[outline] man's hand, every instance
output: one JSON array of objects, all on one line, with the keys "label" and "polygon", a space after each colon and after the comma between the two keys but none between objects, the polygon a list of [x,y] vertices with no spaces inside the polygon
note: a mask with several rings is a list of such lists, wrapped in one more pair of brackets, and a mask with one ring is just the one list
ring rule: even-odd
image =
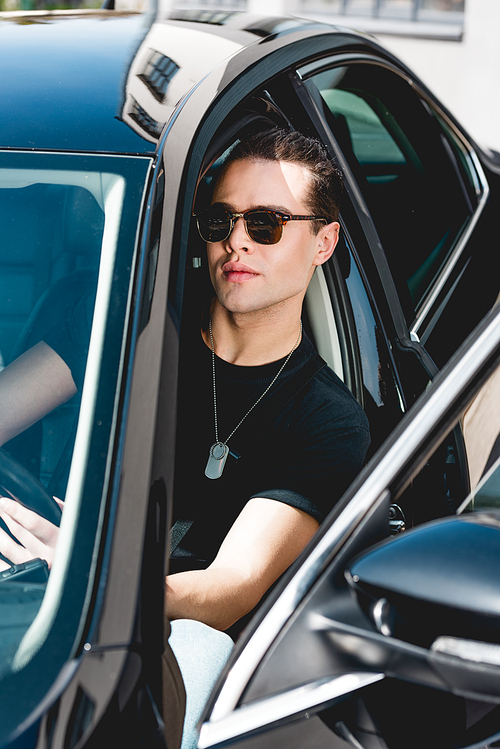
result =
[{"label": "man's hand", "polygon": [[198,620],[217,629],[225,630],[254,608],[267,590],[293,562],[320,526],[313,517],[298,509],[275,500],[264,498],[253,498],[245,506],[224,540],[216,558],[207,569],[184,572],[168,576],[166,591],[166,614],[171,619],[186,618]]},{"label": "man's hand", "polygon": [[[0,552],[14,564],[19,564],[34,558],[40,558],[45,559],[51,568],[58,536],[59,528],[36,513],[25,508],[16,501],[0,496],[0,518],[4,521],[11,532],[18,540],[19,544],[14,541],[4,530],[0,529]],[[9,565],[0,559],[0,570],[8,569]],[[65,503],[55,497],[55,501],[63,508]]]}]

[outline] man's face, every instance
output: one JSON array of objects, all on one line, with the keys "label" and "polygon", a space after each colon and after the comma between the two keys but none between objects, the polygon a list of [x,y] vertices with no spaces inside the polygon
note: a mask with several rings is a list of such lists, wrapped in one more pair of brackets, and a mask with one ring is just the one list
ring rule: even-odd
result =
[{"label": "man's face", "polygon": [[[291,221],[284,226],[281,240],[275,245],[260,245],[248,237],[243,218],[238,218],[230,235],[226,240],[207,244],[208,259],[211,278],[219,302],[231,313],[245,313],[268,309],[299,308],[315,267],[326,259],[319,255],[325,239],[325,229],[314,235],[309,221]],[[308,168],[294,163],[246,160],[231,162],[219,180],[214,191],[212,203],[236,213],[242,213],[252,209],[267,208],[290,214],[307,215],[311,213],[306,203],[311,178]]]}]

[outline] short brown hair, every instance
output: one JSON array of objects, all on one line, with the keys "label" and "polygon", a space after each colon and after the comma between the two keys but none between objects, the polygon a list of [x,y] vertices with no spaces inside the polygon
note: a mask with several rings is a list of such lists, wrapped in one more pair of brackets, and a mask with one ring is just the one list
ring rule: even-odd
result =
[{"label": "short brown hair", "polygon": [[[312,179],[310,193],[307,200],[308,208],[313,215],[324,217],[328,223],[338,220],[342,193],[342,173],[333,160],[329,156],[323,144],[317,139],[306,136],[299,132],[280,128],[274,128],[251,136],[247,139],[238,142],[232,150],[225,165],[237,160],[285,161],[299,164],[308,168]],[[323,224],[319,222],[312,222],[312,229],[316,234]]]}]

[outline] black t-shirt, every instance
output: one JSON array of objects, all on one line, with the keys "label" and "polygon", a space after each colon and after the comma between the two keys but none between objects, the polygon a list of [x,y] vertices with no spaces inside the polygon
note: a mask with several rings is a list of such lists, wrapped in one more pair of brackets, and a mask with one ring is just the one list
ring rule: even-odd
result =
[{"label": "black t-shirt", "polygon": [[[181,359],[174,502],[174,519],[194,522],[173,554],[173,558],[186,557],[182,566],[173,565],[171,571],[190,568],[189,558],[203,560],[198,566],[205,566],[213,560],[226,534],[249,499],[263,497],[286,503],[308,513],[321,522],[341,496],[362,467],[370,439],[367,418],[352,394],[332,370],[325,366],[293,397],[282,407],[279,400],[281,391],[306,363],[318,356],[306,335],[270,391],[243,422],[228,442],[230,450],[222,476],[216,480],[207,478],[204,473],[211,445],[215,442],[214,406],[211,351],[204,343],[198,326],[193,326],[181,348]],[[265,390],[285,360],[258,367],[236,366],[215,357],[218,428],[219,440],[225,441],[236,425]]]}]

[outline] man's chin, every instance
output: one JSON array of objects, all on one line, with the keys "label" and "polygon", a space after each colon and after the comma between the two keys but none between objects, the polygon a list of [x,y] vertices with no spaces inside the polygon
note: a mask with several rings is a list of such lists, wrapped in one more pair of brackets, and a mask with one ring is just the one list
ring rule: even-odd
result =
[{"label": "man's chin", "polygon": [[232,314],[253,314],[261,312],[279,311],[283,312],[284,309],[295,310],[297,306],[301,307],[305,290],[299,288],[298,293],[293,294],[261,294],[256,285],[250,290],[250,285],[242,284],[228,289],[221,286],[216,287],[216,296],[220,305],[228,312]]},{"label": "man's chin", "polygon": [[224,290],[218,289],[216,293],[219,304],[228,312],[234,314],[243,314],[256,311],[260,308],[259,300],[255,298],[255,295],[243,293],[241,289],[232,289],[228,292]]},{"label": "man's chin", "polygon": [[245,300],[230,298],[219,298],[219,302],[226,312],[233,316],[254,315],[264,314],[269,315],[271,311],[277,310],[281,307],[283,303],[272,300],[252,299]]}]

